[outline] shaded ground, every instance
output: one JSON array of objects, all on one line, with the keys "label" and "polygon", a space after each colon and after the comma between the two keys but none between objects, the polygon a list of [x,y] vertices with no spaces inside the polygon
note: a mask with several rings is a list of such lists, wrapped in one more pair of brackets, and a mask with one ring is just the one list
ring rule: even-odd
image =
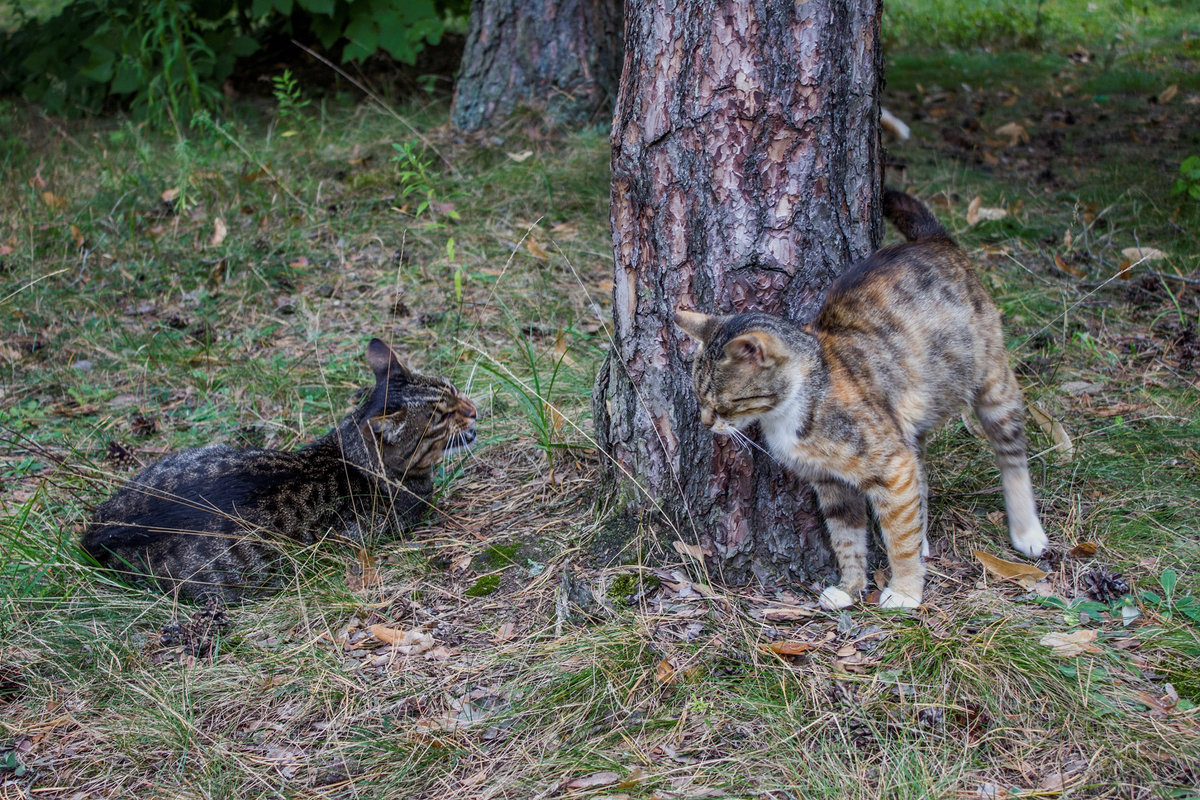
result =
[{"label": "shaded ground", "polygon": [[[1109,91],[1113,70],[1086,57],[924,57],[896,61],[886,104],[913,124],[914,140],[890,148],[907,170],[894,178],[921,195],[973,253],[1005,314],[1013,358],[1031,402],[1035,481],[1054,552],[1020,583],[983,568],[975,549],[1010,561],[995,470],[982,443],[956,422],[931,445],[934,547],[928,602],[915,615],[817,611],[812,586],[726,588],[665,536],[609,525],[587,419],[591,381],[605,348],[611,261],[607,228],[607,131],[546,132],[533,114],[490,136],[466,139],[444,128],[445,105],[408,108],[403,118],[370,106],[331,103],[324,116],[217,128],[188,145],[170,145],[120,121],[66,123],[4,106],[0,134],[9,146],[0,209],[0,438],[4,605],[0,610],[0,795],[47,797],[1035,797],[1185,797],[1197,787],[1200,622],[1195,617],[1200,423],[1196,422],[1197,208],[1169,194],[1181,159],[1199,150],[1195,54],[1175,64],[1116,64],[1153,79]],[[211,440],[293,447],[327,430],[366,381],[362,352],[371,335],[387,337],[421,369],[452,376],[481,407],[483,439],[471,456],[447,468],[438,513],[402,540],[358,552],[322,547],[292,552],[295,576],[278,596],[227,610],[184,607],[122,587],[79,561],[73,542],[91,507],[138,463]],[[416,142],[418,161],[394,162],[394,145]],[[1159,249],[1161,259],[1126,256],[1130,247]]]}]

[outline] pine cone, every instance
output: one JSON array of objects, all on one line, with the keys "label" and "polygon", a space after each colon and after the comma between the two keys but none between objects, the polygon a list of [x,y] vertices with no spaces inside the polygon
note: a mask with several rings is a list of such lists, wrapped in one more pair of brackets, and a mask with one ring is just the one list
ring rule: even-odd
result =
[{"label": "pine cone", "polygon": [[1100,602],[1110,602],[1123,596],[1129,592],[1130,588],[1128,581],[1119,573],[1113,573],[1101,568],[1096,568],[1083,575],[1082,582],[1084,590]]}]

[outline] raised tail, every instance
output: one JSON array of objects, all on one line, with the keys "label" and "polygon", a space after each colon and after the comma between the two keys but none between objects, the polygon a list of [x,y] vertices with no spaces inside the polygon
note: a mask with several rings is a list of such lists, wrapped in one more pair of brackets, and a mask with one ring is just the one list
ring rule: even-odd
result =
[{"label": "raised tail", "polygon": [[915,198],[903,192],[885,187],[883,201],[883,214],[907,240],[914,241],[932,238],[949,238],[948,232],[924,204]]}]

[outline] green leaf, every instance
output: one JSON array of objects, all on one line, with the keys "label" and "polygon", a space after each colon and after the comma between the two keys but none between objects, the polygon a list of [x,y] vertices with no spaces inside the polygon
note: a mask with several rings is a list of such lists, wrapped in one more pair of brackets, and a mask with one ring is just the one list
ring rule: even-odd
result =
[{"label": "green leaf", "polygon": [[1190,186],[1188,190],[1189,196],[1196,200],[1200,200],[1200,183],[1197,183]]},{"label": "green leaf", "polygon": [[335,7],[334,0],[298,0],[301,7],[313,14],[328,16],[333,14]]},{"label": "green leaf", "polygon": [[1164,595],[1169,603],[1173,596],[1177,581],[1177,572],[1171,568],[1163,571],[1160,577],[1159,582],[1164,591]]},{"label": "green leaf", "polygon": [[137,64],[129,60],[122,60],[118,65],[109,90],[115,94],[127,94],[138,90],[143,85],[141,70]]},{"label": "green leaf", "polygon": [[357,16],[347,25],[344,36],[350,41],[343,53],[343,61],[348,61],[365,58],[374,53],[377,48],[378,29],[374,21],[368,16]]}]

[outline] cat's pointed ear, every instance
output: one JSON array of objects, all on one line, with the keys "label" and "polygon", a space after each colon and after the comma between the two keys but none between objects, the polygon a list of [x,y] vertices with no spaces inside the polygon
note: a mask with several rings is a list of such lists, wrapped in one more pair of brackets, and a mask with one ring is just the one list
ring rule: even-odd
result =
[{"label": "cat's pointed ear", "polygon": [[761,367],[768,367],[773,366],[783,359],[784,355],[781,342],[772,334],[762,331],[749,331],[732,339],[725,345],[724,352],[731,359]]},{"label": "cat's pointed ear", "polygon": [[718,318],[703,314],[677,308],[674,319],[677,327],[693,339],[702,344],[710,338]]},{"label": "cat's pointed ear", "polygon": [[378,381],[383,382],[394,376],[398,376],[406,380],[411,380],[413,376],[410,370],[400,362],[397,356],[388,345],[378,338],[373,338],[368,345],[367,354],[367,361]]},{"label": "cat's pointed ear", "polygon": [[381,440],[387,444],[394,444],[400,437],[405,426],[406,416],[402,411],[388,415],[373,417],[364,424],[364,435],[369,431],[377,440]]}]

